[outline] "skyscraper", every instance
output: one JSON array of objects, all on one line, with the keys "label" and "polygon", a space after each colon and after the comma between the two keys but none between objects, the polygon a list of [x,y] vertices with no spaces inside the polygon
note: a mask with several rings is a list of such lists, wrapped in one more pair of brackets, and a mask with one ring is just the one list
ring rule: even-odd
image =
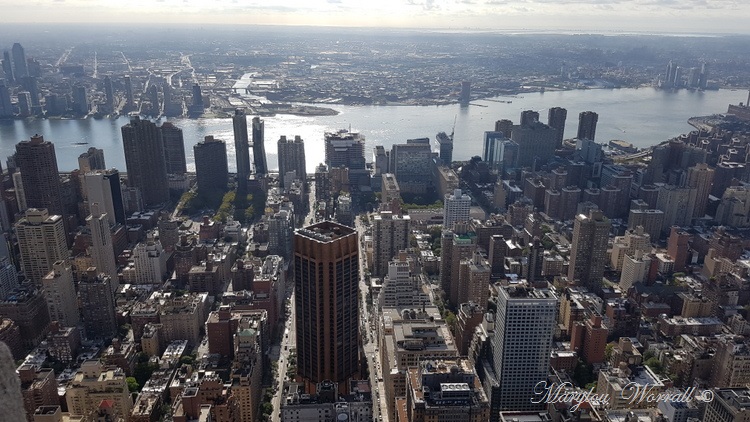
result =
[{"label": "skyscraper", "polygon": [[10,54],[6,49],[3,53],[3,57],[2,66],[5,76],[6,81],[11,85],[15,80],[11,58]]},{"label": "skyscraper", "polygon": [[325,154],[326,160],[325,164],[328,166],[329,170],[335,167],[359,168],[360,160],[363,167],[364,165],[364,150],[365,138],[358,133],[345,130],[340,130],[336,132],[325,133]]},{"label": "skyscraper", "polygon": [[530,126],[538,122],[539,122],[539,112],[532,110],[526,110],[521,113],[520,126],[524,127],[526,126]]},{"label": "skyscraper", "polygon": [[73,88],[73,111],[79,115],[84,116],[89,113],[89,105],[87,97],[86,87],[82,85],[78,85]]},{"label": "skyscraper", "polygon": [[462,81],[461,83],[460,100],[461,104],[468,104],[471,99],[471,82],[469,81]]},{"label": "skyscraper", "polygon": [[196,84],[193,85],[192,90],[192,103],[193,107],[203,109],[204,105],[204,102],[200,85],[196,83]]},{"label": "skyscraper", "polygon": [[687,185],[692,188],[696,188],[696,195],[695,204],[693,212],[693,218],[701,218],[705,216],[708,201],[714,176],[714,170],[704,163],[701,163],[687,169]]},{"label": "skyscraper", "polygon": [[114,91],[112,82],[110,76],[105,76],[104,81],[105,101],[104,105],[106,106],[108,112],[112,112],[114,108]]},{"label": "skyscraper", "polygon": [[123,200],[119,174],[118,170],[113,169],[107,170],[96,170],[88,172],[84,175],[84,184],[87,192],[87,196],[89,204],[98,203],[100,211],[106,214],[110,227],[119,224],[125,225],[126,221],[125,209]]},{"label": "skyscraper", "polygon": [[432,153],[429,138],[421,138],[417,139],[408,139],[405,144],[394,144],[389,156],[390,160],[389,171],[394,174],[403,190],[408,190],[403,187],[408,186],[408,182],[429,182],[432,178],[432,173],[430,169],[432,164]]},{"label": "skyscraper", "polygon": [[162,135],[164,146],[164,154],[167,174],[183,175],[187,172],[183,133],[182,129],[175,126],[170,122],[164,122],[160,128]]},{"label": "skyscraper", "polygon": [[[537,397],[535,386],[541,381],[547,380],[552,342],[556,324],[558,299],[553,292],[546,289],[537,289],[524,285],[499,288],[498,302],[495,323],[495,334],[491,342],[493,376],[488,378],[491,392],[491,415],[496,415],[501,411],[529,411],[543,409],[544,403],[534,403],[530,398]],[[490,420],[498,420],[493,416]]]},{"label": "skyscraper", "polygon": [[294,140],[287,139],[286,136],[281,136],[278,142],[278,153],[279,175],[279,179],[283,188],[288,188],[284,185],[285,173],[295,170],[297,179],[305,181],[306,177],[306,165],[304,143],[300,136],[295,136]]},{"label": "skyscraper", "polygon": [[21,172],[21,176],[26,200],[26,205],[30,208],[39,208],[47,209],[50,214],[64,215],[61,194],[61,188],[54,144],[45,140],[41,135],[35,135],[28,141],[21,141],[16,146],[16,163]]},{"label": "skyscraper", "polygon": [[[90,252],[93,262],[98,271],[107,275],[113,280],[117,280],[117,265],[115,259],[114,250],[109,222],[106,213],[103,213],[99,203],[90,203],[91,214],[86,218],[86,222],[91,234],[92,243],[90,248]],[[113,286],[116,290],[116,283],[112,283]]]},{"label": "skyscraper", "polygon": [[359,246],[357,233],[354,229],[332,222],[321,222],[297,231],[294,236],[294,269],[296,300],[297,374],[302,377],[307,392],[313,392],[316,384],[325,380],[336,382],[345,389],[350,379],[356,379],[359,375]]},{"label": "skyscraper", "polygon": [[580,214],[576,216],[574,224],[568,277],[570,281],[576,281],[585,286],[595,286],[602,282],[604,267],[607,261],[607,250],[610,226],[610,220],[605,217],[600,210],[591,210],[588,215]]},{"label": "skyscraper", "polygon": [[104,153],[103,149],[98,149],[91,146],[86,152],[81,154],[78,158],[78,162],[80,171],[85,174],[85,173],[96,170],[102,170],[106,169],[106,165],[104,159]]},{"label": "skyscraper", "polygon": [[24,50],[20,43],[14,43],[12,47],[12,54],[14,67],[14,71],[13,73],[15,78],[18,79],[29,76],[27,64]]},{"label": "skyscraper", "polygon": [[52,264],[52,269],[48,274],[43,277],[42,282],[45,299],[47,303],[48,310],[51,321],[58,321],[63,327],[74,327],[78,324],[80,319],[72,269],[68,261],[58,261]]},{"label": "skyscraper", "polygon": [[54,263],[68,258],[68,250],[66,242],[64,226],[61,215],[50,215],[46,209],[39,209],[31,208],[26,210],[25,215],[15,225],[16,234],[18,241],[21,264],[21,269],[30,280],[38,286],[42,284],[42,278],[50,272]]},{"label": "skyscraper", "polygon": [[[146,94],[150,107],[148,110],[148,114],[153,117],[159,117],[161,113],[161,106],[160,104],[157,85],[152,83],[147,89]],[[141,110],[144,112],[146,110]]]},{"label": "skyscraper", "polygon": [[598,121],[598,114],[594,112],[590,111],[586,111],[579,114],[579,123],[577,135],[577,139],[587,139],[592,141],[596,140],[595,139],[596,126]]},{"label": "skyscraper", "polygon": [[449,136],[444,132],[440,132],[435,136],[439,146],[439,157],[443,165],[450,166],[452,162],[453,144],[453,135]]},{"label": "skyscraper", "polygon": [[247,181],[250,174],[249,141],[247,123],[247,118],[244,109],[237,108],[233,117],[233,124],[235,151],[237,163],[237,173],[238,189],[243,192],[247,192]]},{"label": "skyscraper", "polygon": [[144,203],[149,207],[169,200],[169,193],[162,134],[156,124],[146,120],[141,120],[138,116],[134,116],[129,123],[121,127],[127,172],[128,185],[139,189],[142,195]]},{"label": "skyscraper", "polygon": [[264,142],[264,121],[258,117],[254,117],[252,121],[252,138],[253,158],[253,162],[256,174],[260,175],[264,175],[268,174],[268,168],[265,151]]},{"label": "skyscraper", "polygon": [[375,277],[382,277],[386,275],[388,271],[388,264],[401,250],[405,250],[409,245],[410,224],[411,222],[409,215],[402,216],[396,215],[389,211],[382,211],[373,216],[373,241],[372,274]]},{"label": "skyscraper", "polygon": [[130,76],[125,76],[124,81],[125,88],[126,94],[126,108],[131,109],[135,107],[135,103],[134,99],[133,88],[132,80]]},{"label": "skyscraper", "polygon": [[557,131],[556,144],[557,148],[561,147],[564,136],[565,124],[567,115],[567,111],[565,108],[557,107],[551,107],[548,112],[548,126],[552,127]]},{"label": "skyscraper", "polygon": [[194,146],[194,154],[196,170],[197,188],[199,194],[204,195],[210,194],[213,192],[226,192],[228,185],[228,166],[226,149],[226,145],[224,141],[216,139],[212,136],[206,136],[205,139]]},{"label": "skyscraper", "polygon": [[527,118],[531,123],[513,127],[510,139],[518,145],[518,150],[517,167],[529,167],[544,163],[554,156],[556,145],[556,130],[527,116]]},{"label": "skyscraper", "polygon": [[446,229],[452,229],[457,222],[461,222],[468,221],[470,216],[471,198],[469,195],[462,193],[461,189],[457,189],[451,194],[446,194],[444,198],[443,225]]},{"label": "skyscraper", "polygon": [[12,117],[14,113],[10,95],[10,91],[8,86],[8,82],[3,82],[0,79],[0,118],[5,117]]},{"label": "skyscraper", "polygon": [[115,289],[112,285],[112,279],[108,276],[102,273],[98,273],[96,268],[91,267],[87,273],[83,274],[78,284],[79,297],[81,304],[81,315],[85,331],[85,335],[87,339],[110,339],[116,335],[118,326],[115,311],[115,299],[114,295]]}]

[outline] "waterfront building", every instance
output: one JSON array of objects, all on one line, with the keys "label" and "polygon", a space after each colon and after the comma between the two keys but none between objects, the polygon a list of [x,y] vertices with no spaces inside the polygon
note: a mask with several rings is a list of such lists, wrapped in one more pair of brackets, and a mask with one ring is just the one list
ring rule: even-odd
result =
[{"label": "waterfront building", "polygon": [[51,214],[64,215],[64,208],[61,193],[61,185],[54,144],[45,140],[41,135],[35,135],[28,141],[21,141],[16,146],[15,162],[21,173],[26,206],[30,208],[46,208]]},{"label": "waterfront building", "polygon": [[255,174],[260,175],[267,175],[269,172],[265,151],[264,140],[264,121],[257,116],[252,119],[252,138],[253,160]]},{"label": "waterfront building", "polygon": [[123,140],[124,153],[127,170],[127,178],[129,186],[138,188],[141,193],[145,206],[152,206],[169,201],[169,193],[166,167],[164,142],[162,132],[153,122],[142,120],[137,116],[133,116],[128,124],[124,125],[121,129]]},{"label": "waterfront building", "polygon": [[590,111],[584,111],[579,114],[579,123],[577,135],[576,139],[595,141],[595,136],[598,119],[598,114],[594,112]]},{"label": "waterfront building", "polygon": [[244,109],[237,108],[233,116],[233,125],[235,152],[237,162],[236,166],[237,170],[238,191],[243,192],[247,192],[247,181],[251,172],[250,165],[249,150],[250,146],[248,132],[247,121],[247,117]]},{"label": "waterfront building", "polygon": [[282,135],[278,141],[278,154],[279,178],[282,188],[290,188],[285,183],[285,176],[288,172],[295,171],[295,178],[304,182],[307,176],[304,143],[300,136],[295,136],[293,140],[285,138],[287,137]]},{"label": "waterfront building", "polygon": [[[164,122],[160,127],[160,131],[162,135],[164,147],[164,155],[167,174],[178,175],[184,175],[187,171],[185,151],[183,135],[183,131],[170,122]],[[165,96],[166,99],[166,91]]]},{"label": "waterfront building", "polygon": [[567,116],[567,111],[565,108],[557,107],[551,107],[548,112],[548,120],[547,124],[556,130],[556,148],[562,147],[562,143],[564,136],[565,124]]},{"label": "waterfront building", "polygon": [[224,141],[216,139],[212,136],[206,136],[203,141],[197,143],[194,147],[194,154],[196,171],[197,189],[199,195],[211,195],[217,192],[223,193],[227,191],[229,178],[226,145]]}]

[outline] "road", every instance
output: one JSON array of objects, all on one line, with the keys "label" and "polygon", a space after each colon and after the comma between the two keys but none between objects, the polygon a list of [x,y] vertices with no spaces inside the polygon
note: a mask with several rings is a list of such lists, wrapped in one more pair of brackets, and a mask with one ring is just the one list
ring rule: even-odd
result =
[{"label": "road", "polygon": [[[284,383],[286,380],[286,374],[289,364],[289,352],[295,346],[296,342],[295,307],[295,298],[292,290],[290,299],[291,303],[289,315],[285,322],[280,346],[272,348],[278,350],[272,351],[272,358],[277,357],[278,365],[278,378],[273,382],[277,385],[277,390],[272,400],[273,407],[272,422],[280,422],[280,405],[282,397],[284,393]],[[274,351],[278,354],[273,353]]]},{"label": "road", "polygon": [[364,345],[363,348],[366,357],[370,375],[370,382],[373,400],[373,420],[388,422],[388,418],[387,405],[385,395],[385,387],[382,381],[382,368],[379,351],[376,326],[378,321],[377,308],[377,298],[373,298],[373,307],[369,308],[367,304],[367,295],[369,288],[365,274],[366,264],[364,251],[362,250],[366,227],[358,216],[355,220],[355,225],[360,241],[360,247],[361,251],[359,255],[360,274],[361,312],[364,322],[363,334],[367,332],[367,336],[363,341]]}]

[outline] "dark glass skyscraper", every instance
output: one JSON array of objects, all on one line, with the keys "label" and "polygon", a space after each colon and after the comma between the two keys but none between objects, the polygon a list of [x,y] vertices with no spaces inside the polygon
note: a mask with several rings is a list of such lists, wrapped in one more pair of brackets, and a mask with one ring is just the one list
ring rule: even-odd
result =
[{"label": "dark glass skyscraper", "polygon": [[3,52],[3,57],[2,66],[5,76],[6,81],[10,84],[15,81],[10,53],[7,50]]},{"label": "dark glass skyscraper", "polygon": [[210,136],[206,136],[205,139],[194,146],[194,152],[198,193],[202,195],[209,194],[216,191],[226,192],[228,183],[228,167],[225,142]]},{"label": "dark glass skyscraper", "polygon": [[158,204],[169,200],[169,193],[164,151],[164,144],[161,130],[154,123],[135,116],[130,122],[121,128],[127,172],[128,186],[137,187],[141,192],[144,204],[148,206]]},{"label": "dark glass skyscraper", "polygon": [[237,165],[237,175],[238,189],[244,192],[247,192],[247,182],[250,172],[249,144],[249,140],[247,124],[247,118],[244,109],[236,109],[233,118],[233,125],[235,150]]},{"label": "dark glass skyscraper", "polygon": [[347,389],[348,380],[359,378],[359,272],[358,239],[356,230],[336,223],[326,221],[298,230],[294,236],[294,266],[295,288],[297,359],[298,373],[302,378],[307,392],[313,392],[317,383],[326,380],[337,382],[341,388]]},{"label": "dark glass skyscraper", "polygon": [[14,68],[14,77],[18,79],[29,76],[27,63],[24,50],[22,46],[18,43],[14,43],[12,47],[12,53]]},{"label": "dark glass skyscraper", "polygon": [[252,121],[252,137],[253,159],[256,174],[263,175],[269,174],[264,145],[264,121],[258,117],[254,117]]}]

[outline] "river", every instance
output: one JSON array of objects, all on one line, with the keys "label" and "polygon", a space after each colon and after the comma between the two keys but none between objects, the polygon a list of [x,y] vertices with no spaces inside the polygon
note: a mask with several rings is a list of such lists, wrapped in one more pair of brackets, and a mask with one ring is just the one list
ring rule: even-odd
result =
[{"label": "river", "polygon": [[[339,111],[339,115],[318,117],[281,115],[265,118],[265,146],[269,168],[277,168],[277,141],[280,135],[291,137],[298,134],[304,138],[308,172],[313,172],[316,165],[324,160],[323,132],[345,128],[361,132],[366,138],[366,159],[371,162],[374,145],[390,146],[411,138],[428,137],[434,140],[436,133],[442,131],[450,133],[455,119],[454,160],[463,160],[482,153],[483,131],[494,130],[494,121],[505,118],[518,122],[521,111],[531,109],[539,111],[541,120],[545,122],[548,108],[558,106],[569,110],[565,133],[566,138],[576,137],[578,113],[589,110],[599,113],[596,141],[602,143],[619,138],[640,147],[648,147],[693,129],[686,121],[691,117],[725,112],[729,103],[745,102],[747,91],[723,90],[702,92],[686,91],[669,92],[648,88],[635,89],[596,89],[523,94],[518,97],[500,97],[495,99],[513,103],[479,100],[464,108],[459,105],[423,106],[331,106]],[[120,127],[128,122],[127,116],[115,119],[55,120],[48,119],[0,121],[0,158],[14,153],[16,143],[38,133],[54,143],[60,170],[67,171],[77,168],[77,157],[89,147],[103,148],[107,166],[125,170]],[[188,168],[194,170],[192,146],[208,134],[227,141],[230,172],[236,169],[231,119],[181,119],[171,120],[184,131]]]}]

